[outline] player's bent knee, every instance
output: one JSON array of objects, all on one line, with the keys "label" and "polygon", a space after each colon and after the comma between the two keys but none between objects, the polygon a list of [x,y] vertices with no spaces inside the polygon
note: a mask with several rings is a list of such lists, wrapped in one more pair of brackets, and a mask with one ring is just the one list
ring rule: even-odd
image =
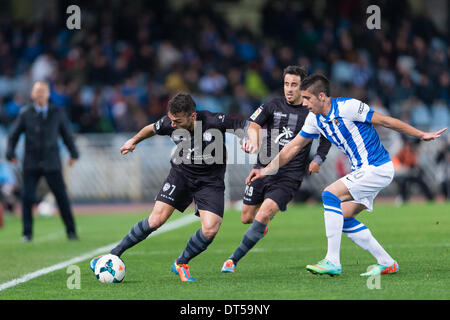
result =
[{"label": "player's bent knee", "polygon": [[256,214],[256,208],[252,206],[248,206],[244,205],[241,216],[241,222],[244,224],[248,224],[252,223]]},{"label": "player's bent knee", "polygon": [[338,200],[340,201],[338,196],[336,194],[329,190],[326,190],[329,188],[327,187],[322,193],[322,199],[325,203],[325,201],[333,200],[331,201]]},{"label": "player's bent knee", "polygon": [[276,202],[271,199],[266,199],[262,206],[259,209],[256,215],[255,219],[265,224],[268,224],[271,218],[275,216],[278,211],[280,210],[279,206]]},{"label": "player's bent knee", "polygon": [[270,212],[259,212],[256,217],[255,220],[256,220],[262,223],[267,225],[270,221],[271,217],[275,215],[270,214]]},{"label": "player's bent knee", "polygon": [[154,230],[158,229],[163,223],[162,224],[161,220],[153,218],[150,216],[148,219],[149,226]]},{"label": "player's bent knee", "polygon": [[220,225],[216,227],[207,227],[203,228],[202,226],[202,232],[205,237],[209,239],[214,238],[217,234],[219,230],[220,226]]},{"label": "player's bent knee", "polygon": [[152,213],[148,219],[149,226],[154,230],[158,229],[160,227],[166,222],[167,218],[164,217],[166,216],[153,212]]}]

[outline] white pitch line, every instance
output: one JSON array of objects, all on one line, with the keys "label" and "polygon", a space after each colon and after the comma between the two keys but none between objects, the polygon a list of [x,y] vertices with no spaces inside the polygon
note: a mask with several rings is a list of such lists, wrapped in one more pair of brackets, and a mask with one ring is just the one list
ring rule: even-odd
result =
[{"label": "white pitch line", "polygon": [[[4,290],[17,285],[28,281],[43,275],[65,268],[69,266],[91,258],[95,256],[103,253],[108,252],[118,244],[118,242],[105,246],[63,262],[36,271],[25,275],[21,277],[2,284],[0,284],[0,291]],[[189,215],[184,217],[168,223],[150,235],[149,237],[155,236],[160,234],[174,230],[199,220],[195,215]]]}]

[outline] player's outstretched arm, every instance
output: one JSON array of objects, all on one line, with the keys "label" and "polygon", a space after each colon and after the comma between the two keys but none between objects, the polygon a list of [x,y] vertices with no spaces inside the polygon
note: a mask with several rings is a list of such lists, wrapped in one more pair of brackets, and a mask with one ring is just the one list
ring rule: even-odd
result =
[{"label": "player's outstretched arm", "polygon": [[126,154],[130,152],[133,152],[136,147],[137,144],[142,141],[155,135],[156,133],[154,129],[154,124],[150,124],[145,127],[138,132],[134,137],[126,141],[120,149],[121,154],[125,155]]},{"label": "player's outstretched arm", "polygon": [[246,180],[247,184],[254,180],[262,178],[268,175],[275,174],[278,170],[286,164],[300,152],[306,145],[313,140],[310,138],[305,138],[299,135],[297,135],[294,139],[289,142],[280,152],[265,168],[261,169],[253,169],[250,173]]},{"label": "player's outstretched arm", "polygon": [[436,132],[424,132],[415,128],[412,126],[398,119],[391,117],[375,112],[374,113],[371,120],[372,124],[380,125],[397,131],[417,138],[426,141],[430,141],[439,138],[441,134],[447,130],[447,128],[442,129]]}]

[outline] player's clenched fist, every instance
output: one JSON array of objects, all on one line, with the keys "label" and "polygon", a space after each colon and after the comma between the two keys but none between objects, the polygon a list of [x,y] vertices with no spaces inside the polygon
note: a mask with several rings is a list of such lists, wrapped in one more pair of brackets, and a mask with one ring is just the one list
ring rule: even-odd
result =
[{"label": "player's clenched fist", "polygon": [[252,144],[250,140],[247,139],[242,143],[241,148],[244,152],[252,154],[257,152],[257,147]]},{"label": "player's clenched fist", "polygon": [[314,161],[312,161],[309,166],[309,167],[308,171],[310,175],[313,173],[319,173],[320,171],[320,165]]}]

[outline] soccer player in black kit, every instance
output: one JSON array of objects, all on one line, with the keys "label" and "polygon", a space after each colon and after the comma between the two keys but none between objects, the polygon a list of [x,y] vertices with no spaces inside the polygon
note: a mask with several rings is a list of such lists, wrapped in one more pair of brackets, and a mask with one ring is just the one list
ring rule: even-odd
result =
[{"label": "soccer player in black kit", "polygon": [[[241,219],[244,224],[253,223],[245,234],[240,245],[230,257],[223,263],[222,273],[234,272],[238,262],[266,233],[268,224],[278,211],[286,211],[288,203],[300,187],[307,169],[308,159],[311,147],[311,143],[274,175],[251,182],[247,178],[243,204]],[[248,130],[249,139],[243,145],[244,151],[252,153],[259,148],[259,135],[253,134],[266,125],[267,133],[267,141],[266,145],[269,157],[274,158],[277,154],[269,154],[274,148],[277,153],[299,133],[309,112],[307,108],[302,106],[302,98],[300,94],[300,81],[306,77],[306,71],[298,66],[289,66],[283,71],[284,89],[284,96],[272,99],[258,108],[250,118],[250,126],[252,130]],[[309,174],[320,172],[320,166],[325,160],[332,143],[322,136],[316,153],[308,168]],[[254,168],[262,168],[269,162],[262,163],[259,156],[258,161]]]},{"label": "soccer player in black kit", "polygon": [[[155,200],[155,204],[150,216],[137,223],[116,247],[109,252],[120,257],[124,251],[142,241],[164,224],[176,209],[182,212],[194,201],[196,208],[196,215],[200,216],[201,228],[191,236],[184,250],[172,265],[171,270],[174,274],[180,276],[181,281],[187,282],[195,281],[189,270],[188,262],[206,249],[213,240],[219,229],[222,222],[224,207],[224,178],[226,166],[225,132],[229,129],[238,134],[240,129],[243,137],[248,125],[248,120],[233,119],[222,113],[212,113],[208,111],[196,111],[195,103],[189,94],[179,93],[168,102],[168,114],[158,121],[145,127],[137,134],[123,145],[120,150],[123,155],[134,151],[138,143],[157,134],[170,136],[177,147],[171,158],[171,169],[168,176]],[[99,257],[91,259],[90,268],[95,271],[95,265]]]}]

